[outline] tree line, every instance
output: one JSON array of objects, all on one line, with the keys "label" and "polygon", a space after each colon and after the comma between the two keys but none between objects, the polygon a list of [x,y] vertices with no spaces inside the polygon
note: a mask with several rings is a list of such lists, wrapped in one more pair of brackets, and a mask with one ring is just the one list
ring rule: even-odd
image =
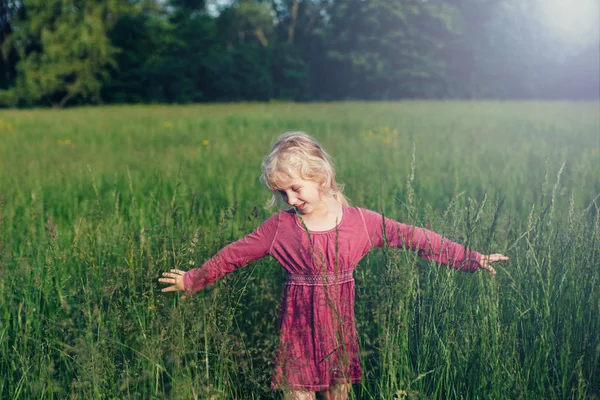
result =
[{"label": "tree line", "polygon": [[0,0],[0,106],[57,106],[105,103],[180,103],[222,101],[312,100],[439,98],[464,99],[597,99],[599,95],[599,38],[593,38],[585,44],[575,46],[551,31],[539,17],[542,0],[243,0],[224,2],[205,0]]}]

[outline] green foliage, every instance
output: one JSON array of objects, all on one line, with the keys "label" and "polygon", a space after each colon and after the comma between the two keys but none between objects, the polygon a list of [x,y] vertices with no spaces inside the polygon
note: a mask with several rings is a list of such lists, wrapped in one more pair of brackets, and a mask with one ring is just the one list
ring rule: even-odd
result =
[{"label": "green foliage", "polygon": [[230,47],[236,44],[243,44],[249,42],[249,38],[254,39],[249,43],[257,42],[264,46],[268,46],[268,41],[267,37],[273,29],[273,20],[271,16],[271,9],[268,4],[250,1],[242,1],[236,3],[222,11],[217,20],[220,32],[220,36]]},{"label": "green foliage", "polygon": [[[21,9],[22,6],[20,2],[16,0],[5,0],[0,3],[0,54],[1,58],[0,69],[0,89],[6,89],[12,81],[14,73],[16,55],[14,50],[11,45],[11,39],[13,32],[13,23],[17,14]],[[10,99],[7,100],[0,98],[0,104],[11,104]],[[4,97],[1,93],[0,97]]]},{"label": "green foliage", "polygon": [[117,57],[118,69],[112,70],[112,78],[103,91],[103,95],[108,101],[129,102],[151,101],[155,102],[184,103],[211,100],[268,100],[272,95],[271,69],[270,64],[272,47],[266,48],[258,43],[230,46],[218,41],[218,22],[203,14],[177,14],[168,19],[157,16],[136,15],[134,21],[124,18],[116,24],[110,35],[114,42],[121,50]]},{"label": "green foliage", "polygon": [[15,90],[22,104],[32,104],[41,101],[47,101],[58,107],[64,106],[70,99],[77,98],[98,102],[103,79],[107,76],[106,68],[114,63],[115,47],[111,45],[106,32],[112,21],[125,6],[117,1],[108,2],[51,0],[47,1],[29,0],[24,3],[25,14],[15,22],[17,26],[12,41],[21,58],[17,68],[18,75],[16,81]]},{"label": "green foliage", "polygon": [[[491,0],[335,0],[238,0],[225,3],[199,0],[67,0],[29,0],[21,2],[10,0],[0,4],[0,97],[0,106],[57,105],[106,102],[117,103],[182,103],[220,101],[306,100],[432,98],[500,98],[596,99],[600,94],[598,35],[580,43],[570,42],[556,34],[540,16],[544,6],[543,1]],[[590,37],[598,30],[591,27]]]},{"label": "green foliage", "polygon": [[311,85],[310,80],[309,67],[302,56],[301,51],[298,47],[287,43],[279,43],[271,46],[269,55],[271,59],[271,74],[273,81],[273,91],[278,99],[293,100],[306,100],[310,99],[310,95],[309,91]]},{"label": "green foliage", "polygon": [[351,96],[379,98],[428,97],[439,97],[443,95],[446,76],[445,62],[438,57],[439,52],[444,49],[445,39],[451,32],[453,22],[450,17],[451,8],[442,2],[372,0],[367,2],[361,1],[351,1],[339,4],[331,8],[331,16],[330,31],[325,35],[330,44],[329,56],[337,62],[343,73],[336,75],[336,85],[346,88],[345,96]]},{"label": "green foliage", "polygon": [[170,4],[174,7],[188,11],[200,11],[204,10],[206,1],[204,0],[170,0]]}]

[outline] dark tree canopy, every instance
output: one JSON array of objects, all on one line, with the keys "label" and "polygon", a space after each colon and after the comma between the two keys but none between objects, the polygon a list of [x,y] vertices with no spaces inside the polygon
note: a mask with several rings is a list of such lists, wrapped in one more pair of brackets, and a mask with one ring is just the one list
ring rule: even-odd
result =
[{"label": "dark tree canopy", "polygon": [[256,0],[219,1],[191,0],[3,0],[0,5],[0,106],[55,105],[99,103],[162,102],[173,103],[283,99],[300,101],[354,99],[450,98],[481,99],[599,99],[600,56],[599,16],[590,16],[586,42],[577,42],[559,33],[540,17],[544,4],[539,0]]}]

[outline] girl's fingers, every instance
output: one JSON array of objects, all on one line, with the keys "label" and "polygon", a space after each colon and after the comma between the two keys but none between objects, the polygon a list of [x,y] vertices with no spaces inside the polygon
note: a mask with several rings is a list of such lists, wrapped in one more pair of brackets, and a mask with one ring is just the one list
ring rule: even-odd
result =
[{"label": "girl's fingers", "polygon": [[185,273],[185,271],[177,270],[171,270],[171,272],[163,272],[162,276],[166,277],[178,279],[183,279],[183,277]]},{"label": "girl's fingers", "polygon": [[162,292],[168,292],[179,291],[184,290],[184,277],[185,271],[179,270],[177,269],[173,269],[168,272],[163,272],[161,277],[157,278],[160,283],[170,284],[171,286],[161,289]]},{"label": "girl's fingers", "polygon": [[506,261],[510,258],[501,254],[493,254],[489,256],[489,262]]},{"label": "girl's fingers", "polygon": [[494,268],[490,266],[491,261],[488,260],[490,259],[484,259],[481,264],[481,268],[490,272],[492,275],[496,275],[496,272]]},{"label": "girl's fingers", "polygon": [[481,261],[481,268],[486,270],[490,272],[492,275],[496,275],[496,271],[491,265],[492,263],[500,261],[506,261],[510,258],[501,254],[490,254],[492,255],[483,256],[482,260]]}]

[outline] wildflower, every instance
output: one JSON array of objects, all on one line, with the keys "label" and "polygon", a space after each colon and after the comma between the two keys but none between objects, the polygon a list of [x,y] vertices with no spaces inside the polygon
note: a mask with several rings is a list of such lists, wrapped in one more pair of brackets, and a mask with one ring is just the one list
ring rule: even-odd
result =
[{"label": "wildflower", "polygon": [[209,142],[209,140],[205,139],[202,141],[202,143],[204,146],[208,146]]},{"label": "wildflower", "polygon": [[0,130],[6,130],[9,132],[11,132],[13,128],[13,125],[0,118]]},{"label": "wildflower", "polygon": [[174,124],[170,121],[164,121],[163,125],[165,128],[169,128],[170,129],[174,127]]},{"label": "wildflower", "polygon": [[397,129],[393,129],[388,126],[377,126],[372,129],[368,130],[361,130],[360,135],[364,138],[374,138],[379,141],[385,144],[389,144],[393,143],[395,138],[398,137],[398,133]]},{"label": "wildflower", "polygon": [[74,144],[69,140],[71,139],[66,139],[64,140],[57,140],[56,143],[60,146],[67,146],[74,147]]}]

